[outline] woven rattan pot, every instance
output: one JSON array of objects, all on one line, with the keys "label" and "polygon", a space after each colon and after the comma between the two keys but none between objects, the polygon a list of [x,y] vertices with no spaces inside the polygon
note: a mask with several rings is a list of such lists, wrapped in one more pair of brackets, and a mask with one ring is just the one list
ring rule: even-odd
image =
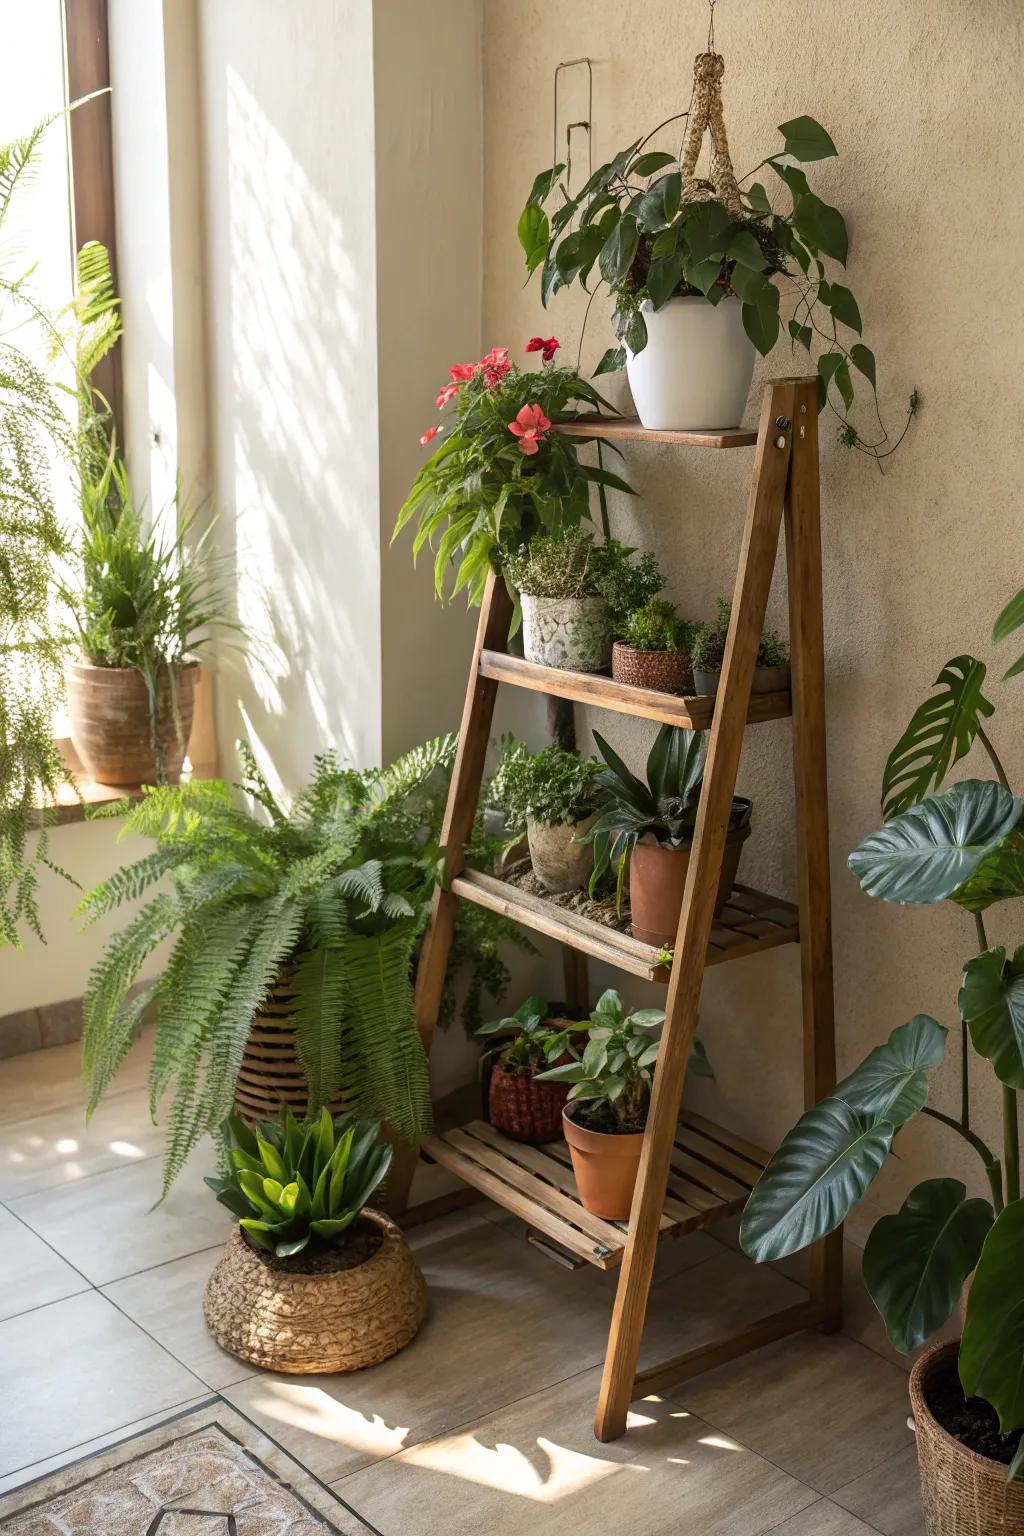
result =
[{"label": "woven rattan pot", "polygon": [[917,1359],[910,1374],[910,1392],[928,1536],[1001,1536],[1024,1532],[1024,1484],[1007,1482],[1007,1466],[972,1451],[942,1427],[931,1412],[927,1400],[929,1386],[948,1369],[959,1351],[959,1340],[932,1346]]},{"label": "woven rattan pot", "polygon": [[[300,1119],[305,1114],[308,1098],[307,1081],[298,1055],[293,1018],[294,995],[292,979],[286,976],[274,988],[260,1012],[254,1017],[236,1083],[235,1106],[238,1113],[249,1124],[276,1119],[285,1103]],[[343,1097],[337,1097],[329,1106],[333,1114],[340,1113],[345,1108]]]},{"label": "woven rattan pot", "polygon": [[399,1228],[383,1214],[366,1208],[361,1215],[381,1228],[384,1240],[376,1253],[360,1266],[331,1273],[303,1273],[270,1266],[250,1246],[236,1226],[209,1279],[204,1298],[204,1316],[211,1335],[220,1346],[238,1358],[266,1369],[295,1374],[330,1373],[355,1370],[381,1362],[406,1346],[418,1331],[426,1312],[426,1285]]},{"label": "woven rattan pot", "polygon": [[652,651],[635,649],[622,641],[614,641],[612,653],[612,673],[615,681],[626,685],[679,694],[692,694],[694,689],[694,676],[688,653],[684,651]]}]

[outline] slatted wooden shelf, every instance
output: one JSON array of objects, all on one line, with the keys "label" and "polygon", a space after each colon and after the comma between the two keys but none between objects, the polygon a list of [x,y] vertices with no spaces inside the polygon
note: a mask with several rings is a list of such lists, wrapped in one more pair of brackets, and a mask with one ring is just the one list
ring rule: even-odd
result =
[{"label": "slatted wooden shelf", "polygon": [[[659,960],[660,950],[627,934],[525,891],[512,884],[478,871],[467,871],[453,881],[452,892],[456,896],[496,912],[549,937],[646,980],[667,982],[670,972]],[[713,921],[705,964],[709,966],[799,940],[798,909],[789,902],[763,894],[752,887],[736,884],[721,915]]]},{"label": "slatted wooden shelf", "polygon": [[[607,1221],[586,1211],[580,1203],[568,1149],[563,1140],[538,1148],[513,1141],[478,1119],[461,1128],[425,1138],[422,1149],[432,1159],[518,1217],[574,1257],[606,1270],[618,1267],[626,1243],[628,1223]],[[661,1236],[682,1235],[741,1210],[769,1155],[699,1116],[684,1111],[677,1127],[661,1221]]]},{"label": "slatted wooden shelf", "polygon": [[[479,672],[481,676],[503,683],[636,717],[696,730],[711,729],[717,696],[704,695],[685,697],[617,682],[607,675],[552,668],[501,652],[484,649],[480,655]],[[790,691],[751,694],[747,712],[747,723],[751,724],[788,717],[791,713]]]},{"label": "slatted wooden shelf", "polygon": [[682,446],[721,449],[754,446],[757,441],[757,433],[739,428],[730,428],[706,431],[661,430],[644,428],[636,417],[622,417],[584,416],[572,421],[557,424],[557,430],[571,436],[603,439],[661,443]]}]

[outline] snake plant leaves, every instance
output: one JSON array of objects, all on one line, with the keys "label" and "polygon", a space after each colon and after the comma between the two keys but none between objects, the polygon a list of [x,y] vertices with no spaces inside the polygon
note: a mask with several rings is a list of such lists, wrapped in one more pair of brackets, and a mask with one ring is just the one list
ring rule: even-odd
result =
[{"label": "snake plant leaves", "polygon": [[835,156],[837,151],[833,141],[824,128],[810,116],[803,115],[779,125],[779,132],[784,135],[786,152],[802,162],[809,162]]},{"label": "snake plant leaves", "polygon": [[998,851],[1001,841],[1014,830],[1024,810],[1024,803],[997,783],[968,779],[911,807],[870,835],[849,855],[848,864],[867,894],[890,902],[930,904],[954,895]]},{"label": "snake plant leaves", "polygon": [[958,1002],[961,1015],[968,1026],[975,1049],[990,1062],[1001,1082],[1016,1090],[1024,1089],[1024,946],[1020,947],[1008,961],[1004,947],[998,946],[974,957],[966,965]]},{"label": "snake plant leaves", "polygon": [[876,1176],[890,1150],[894,1129],[892,1122],[859,1115],[838,1099],[830,1096],[805,1113],[785,1138],[750,1195],[741,1219],[740,1240],[743,1251],[758,1262],[777,1260],[805,1248],[839,1226]]},{"label": "snake plant leaves", "polygon": [[983,663],[966,654],[952,658],[942,668],[933,687],[938,690],[922,702],[886,761],[882,784],[882,809],[885,820],[915,804],[939,787],[951,767],[969,752],[983,720],[993,715],[994,707],[982,692],[987,669]]},{"label": "snake plant leaves", "polygon": [[[997,643],[1024,627],[1024,588],[1023,586],[1005,606],[998,616],[993,629],[993,642]],[[1024,654],[1010,666],[1004,675],[1004,680],[1020,674],[1024,671]]]},{"label": "snake plant leaves", "polygon": [[855,1070],[836,1087],[833,1097],[841,1099],[851,1110],[877,1120],[886,1120],[897,1129],[924,1106],[928,1096],[926,1069],[938,1066],[943,1061],[948,1030],[930,1016],[920,1013],[892,1031],[887,1042],[875,1048]]},{"label": "snake plant leaves", "polygon": [[960,1378],[965,1394],[982,1396],[996,1410],[1003,1434],[1024,1426],[1024,1290],[1021,1286],[1021,1255],[1024,1250],[1024,1201],[1016,1200],[999,1213],[984,1242],[970,1291],[959,1359]]},{"label": "snake plant leaves", "polygon": [[864,1249],[863,1274],[865,1284],[884,1322],[890,1342],[904,1354],[917,1350],[952,1314],[967,1276],[974,1270],[994,1217],[990,1204],[982,1198],[968,1198],[964,1184],[950,1177],[925,1180],[910,1192],[899,1212],[882,1217],[875,1226]]}]

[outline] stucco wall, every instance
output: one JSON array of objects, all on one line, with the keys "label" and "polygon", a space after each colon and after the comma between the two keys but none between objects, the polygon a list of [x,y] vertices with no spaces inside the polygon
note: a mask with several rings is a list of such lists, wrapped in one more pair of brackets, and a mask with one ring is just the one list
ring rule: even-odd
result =
[{"label": "stucco wall", "polygon": [[[825,8],[794,0],[735,0],[717,8],[717,45],[726,58],[725,101],[731,148],[740,175],[781,146],[775,125],[804,112],[818,118],[835,137],[840,159],[809,167],[813,185],[844,210],[852,237],[848,274],[879,362],[882,410],[897,422],[913,385],[922,391],[922,414],[884,475],[837,443],[829,418],[823,420],[822,482],[838,1047],[841,1072],[916,1010],[953,1025],[960,959],[972,952],[973,923],[953,910],[894,909],[863,897],[845,866],[846,853],[876,824],[883,758],[946,658],[968,649],[989,656],[987,637],[995,613],[1024,577],[1019,363],[1024,333],[1016,270],[1024,222],[1014,189],[1019,183],[1018,88],[1024,43],[1024,16],[1005,0],[888,7],[879,0],[844,0]],[[706,8],[654,0],[595,3],[484,0],[484,331],[517,351],[532,333],[555,333],[574,358],[585,304],[578,291],[558,294],[544,318],[535,281],[526,289],[514,225],[534,172],[551,164],[551,79],[557,61],[587,54],[594,60],[594,165],[688,104],[693,56],[705,46]],[[784,949],[709,972],[700,1017],[718,1081],[694,1086],[694,1100],[772,1146],[801,1108],[798,973],[795,951]],[[642,498],[614,509],[619,535],[659,553],[684,612],[700,618],[731,588],[751,457],[650,447],[629,450],[629,473]],[[789,725],[781,721],[749,732],[738,787],[755,798],[755,835],[745,854],[744,878],[795,897]],[[962,1166],[942,1127],[920,1120],[908,1128],[875,1198],[891,1205],[913,1180]],[[1020,684],[992,682],[991,695],[1001,708],[994,729],[1015,782],[1024,782]],[[654,730],[606,716],[600,726],[640,761]],[[601,300],[595,304],[582,352],[590,369],[610,342]],[[995,1136],[997,1096],[979,1069],[974,1098],[979,1127]],[[958,1074],[953,1051],[934,1088],[935,1104],[949,1111],[958,1104]],[[755,418],[759,378],[794,371],[788,346],[780,346],[756,377],[746,419]],[[1005,909],[989,923],[993,942],[1014,940],[1014,913]],[[778,569],[769,619],[785,628],[784,570]],[[567,78],[564,118],[586,116],[578,84]],[[659,136],[652,147],[678,148],[678,127]],[[972,1163],[962,1163],[971,1183],[983,1186]]]}]

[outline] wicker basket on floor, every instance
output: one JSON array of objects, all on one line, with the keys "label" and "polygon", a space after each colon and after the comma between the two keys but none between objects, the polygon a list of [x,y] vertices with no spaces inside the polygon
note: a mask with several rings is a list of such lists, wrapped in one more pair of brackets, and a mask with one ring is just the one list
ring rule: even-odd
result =
[{"label": "wicker basket on floor", "polygon": [[677,694],[692,694],[694,686],[692,667],[688,651],[657,651],[637,650],[621,641],[614,641],[612,653],[612,673],[615,681],[623,684]]},{"label": "wicker basket on floor", "polygon": [[910,1375],[910,1392],[928,1536],[996,1536],[1024,1532],[1024,1484],[1007,1482],[1007,1466],[968,1449],[938,1423],[927,1404],[928,1387],[949,1368],[959,1351],[959,1341],[935,1344],[917,1359]]},{"label": "wicker basket on floor", "polygon": [[[235,1091],[235,1109],[248,1124],[276,1119],[286,1103],[300,1120],[305,1115],[308,1099],[308,1087],[296,1044],[293,1015],[294,1001],[293,979],[289,976],[282,978],[272,990],[262,1009],[254,1018],[240,1068]],[[343,1097],[337,1096],[329,1106],[333,1114],[341,1113],[345,1106]]]}]

